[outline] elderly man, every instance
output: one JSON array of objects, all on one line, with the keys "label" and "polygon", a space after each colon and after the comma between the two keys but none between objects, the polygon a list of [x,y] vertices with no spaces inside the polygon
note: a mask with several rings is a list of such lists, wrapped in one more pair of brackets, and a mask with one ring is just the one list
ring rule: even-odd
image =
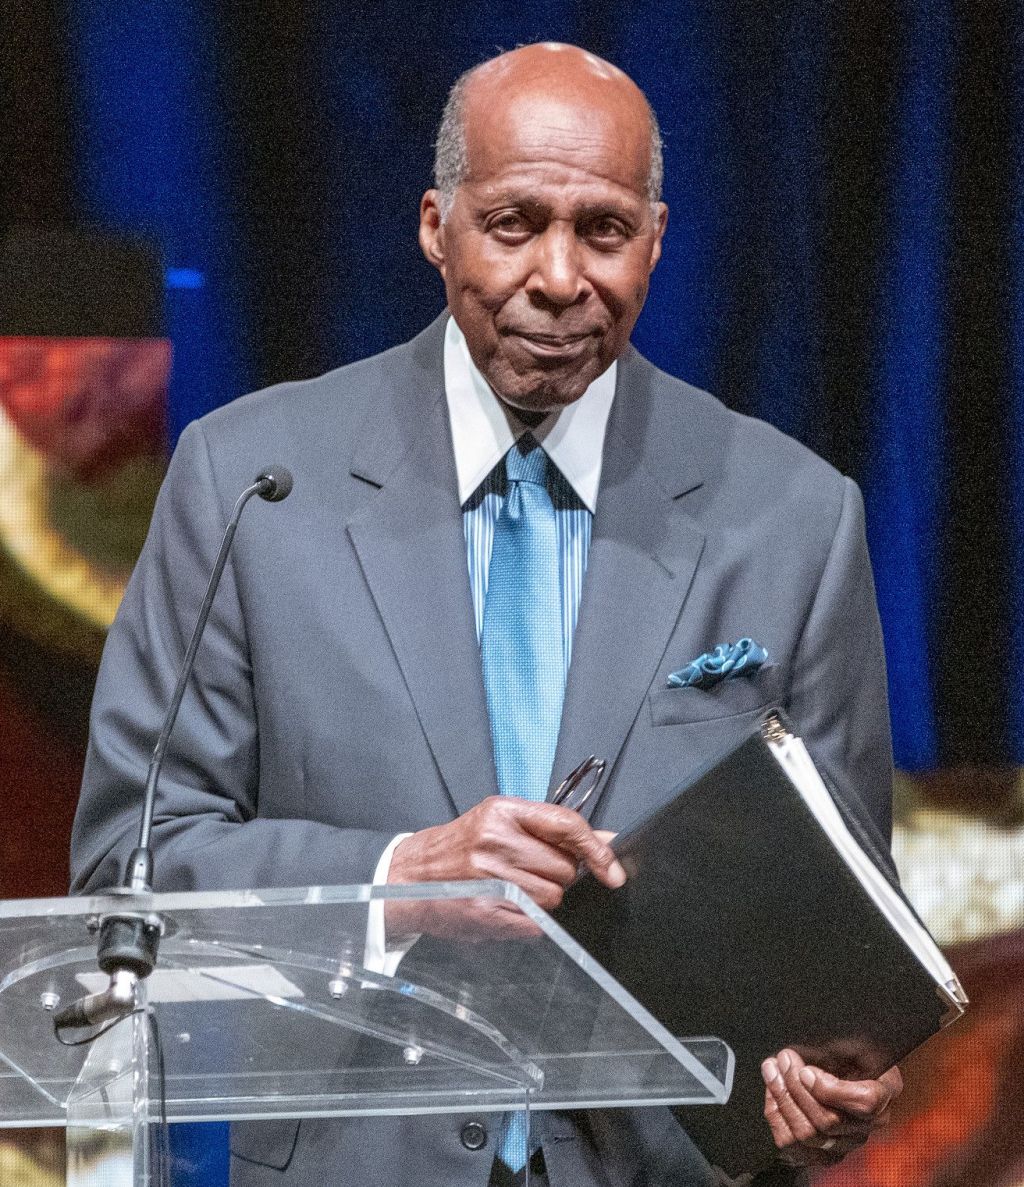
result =
[{"label": "elderly man", "polygon": [[[132,840],[136,812],[125,797],[169,697],[169,684],[217,545],[217,524],[259,460],[277,457],[296,472],[295,494],[243,521],[157,803],[158,889],[506,877],[552,909],[583,861],[610,887],[625,878],[608,843],[612,831],[664,802],[674,785],[747,730],[765,705],[782,702],[850,805],[889,831],[890,760],[881,645],[857,488],[797,444],[656,370],[628,345],[665,233],[659,129],[643,94],[620,70],[572,46],[536,45],[502,55],[470,72],[452,90],[438,141],[436,186],[421,201],[420,246],[443,277],[449,311],[409,344],[320,378],[247,397],[190,426],[177,448],[141,560],[108,643],[96,695],[92,741],[73,848],[77,888],[113,882]],[[233,1181],[241,1185],[515,1183],[529,1158],[534,1182],[569,1185],[713,1183],[717,1179],[667,1109],[562,1117],[556,1143],[520,1151],[501,1124],[479,1125],[468,1142],[463,1118],[420,1117],[235,1127]],[[831,1161],[866,1138],[900,1085],[895,1071],[878,1081],[844,1083],[785,1052],[765,1064],[766,1114],[780,1157],[758,1181],[787,1182],[801,1165]],[[756,679],[726,681],[711,692],[671,689],[666,675],[715,643],[751,634],[774,660]],[[551,785],[589,751],[609,760],[609,774],[587,818],[544,801]],[[392,904],[382,948],[433,927],[431,916]],[[516,936],[523,917],[499,910],[464,925]]]}]

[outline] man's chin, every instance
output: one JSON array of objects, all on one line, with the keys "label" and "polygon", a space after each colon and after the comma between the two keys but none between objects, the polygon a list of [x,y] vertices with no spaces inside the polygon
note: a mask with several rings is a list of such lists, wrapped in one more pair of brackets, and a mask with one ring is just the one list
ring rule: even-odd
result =
[{"label": "man's chin", "polygon": [[513,373],[495,375],[493,379],[488,376],[489,383],[502,402],[514,410],[535,415],[555,411],[574,403],[581,398],[602,370],[597,364],[581,367],[575,367],[565,373],[547,372],[520,375]]},{"label": "man's chin", "polygon": [[499,399],[515,412],[535,416],[557,411],[577,401],[586,392],[586,386],[578,392],[546,391],[517,394],[510,398],[499,394]]}]

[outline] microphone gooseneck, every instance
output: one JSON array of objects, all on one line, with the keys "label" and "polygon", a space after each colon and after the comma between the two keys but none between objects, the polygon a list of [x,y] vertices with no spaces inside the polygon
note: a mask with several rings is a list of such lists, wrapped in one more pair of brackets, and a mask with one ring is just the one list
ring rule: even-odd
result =
[{"label": "microphone gooseneck", "polygon": [[[233,507],[183,661],[180,667],[168,710],[149,762],[138,841],[127,862],[122,885],[113,892],[127,896],[153,892],[153,859],[151,837],[156,791],[166,751],[192,671],[198,650],[243,510],[254,494],[269,502],[283,501],[292,491],[293,477],[287,468],[278,465],[264,468],[252,483],[241,492]],[[82,1026],[126,1015],[134,1009],[136,984],[150,974],[155,966],[161,929],[157,916],[128,910],[104,918],[101,922],[97,961],[100,969],[111,976],[110,986],[101,993],[78,1000],[54,1016],[55,1028]]]},{"label": "microphone gooseneck", "polygon": [[283,466],[267,467],[238,497],[226,527],[219,551],[185,656],[182,662],[169,707],[149,763],[138,842],[129,859],[123,885],[132,891],[150,891],[152,887],[152,856],[150,842],[156,790],[167,747],[194,664],[197,653],[243,510],[254,494],[268,501],[277,502],[286,498],[292,489],[293,481],[291,473]]}]

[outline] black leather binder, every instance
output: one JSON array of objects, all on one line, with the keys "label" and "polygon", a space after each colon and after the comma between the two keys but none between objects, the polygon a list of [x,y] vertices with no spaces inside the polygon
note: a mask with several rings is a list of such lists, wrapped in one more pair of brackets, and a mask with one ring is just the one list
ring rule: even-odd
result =
[{"label": "black leather binder", "polygon": [[900,894],[878,833],[832,794],[847,831],[885,876],[884,891],[921,934],[906,941],[856,875],[772,748],[786,733],[785,718],[772,710],[744,742],[676,794],[667,806],[613,842],[629,876],[623,888],[611,892],[586,873],[568,890],[555,919],[676,1036],[716,1035],[728,1042],[737,1057],[733,1094],[725,1107],[683,1108],[676,1113],[710,1161],[732,1175],[759,1168],[773,1156],[775,1147],[762,1113],[765,1098],[760,1063],[786,1046],[798,1050],[808,1062],[851,1079],[878,1076],[961,1012],[966,1000],[929,937]]}]

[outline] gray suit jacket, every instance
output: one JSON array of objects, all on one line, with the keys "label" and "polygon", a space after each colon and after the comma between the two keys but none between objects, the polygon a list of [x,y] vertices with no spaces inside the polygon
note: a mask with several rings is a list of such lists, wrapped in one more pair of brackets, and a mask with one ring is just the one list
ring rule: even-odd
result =
[{"label": "gray suit jacket", "polygon": [[[116,882],[137,830],[139,788],[231,504],[261,466],[279,460],[295,474],[294,493],[282,505],[253,504],[243,519],[174,738],[156,807],[156,888],[182,889],[368,882],[390,837],[448,820],[497,790],[443,384],[443,317],[406,345],[311,381],[281,386],[243,398],[188,427],[175,452],[143,553],[106,646],[96,691],[90,748],[73,841],[74,889]],[[588,810],[594,825],[617,829],[659,806],[676,784],[747,729],[762,706],[781,703],[851,808],[889,834],[891,773],[883,655],[856,486],[797,443],[659,371],[630,348],[620,363],[553,779],[593,752],[609,760],[609,775]],[[465,1117],[336,1121],[235,1128],[236,1182],[286,1187],[327,1182],[419,1187],[484,1184],[493,1150],[467,1151],[458,1137]],[[546,1152],[552,1185],[698,1184],[709,1181],[706,1167],[667,1110],[597,1113],[581,1124],[557,1122]],[[772,661],[754,679],[726,681],[710,692],[668,688],[667,675],[713,645],[749,635],[767,647]]]}]

